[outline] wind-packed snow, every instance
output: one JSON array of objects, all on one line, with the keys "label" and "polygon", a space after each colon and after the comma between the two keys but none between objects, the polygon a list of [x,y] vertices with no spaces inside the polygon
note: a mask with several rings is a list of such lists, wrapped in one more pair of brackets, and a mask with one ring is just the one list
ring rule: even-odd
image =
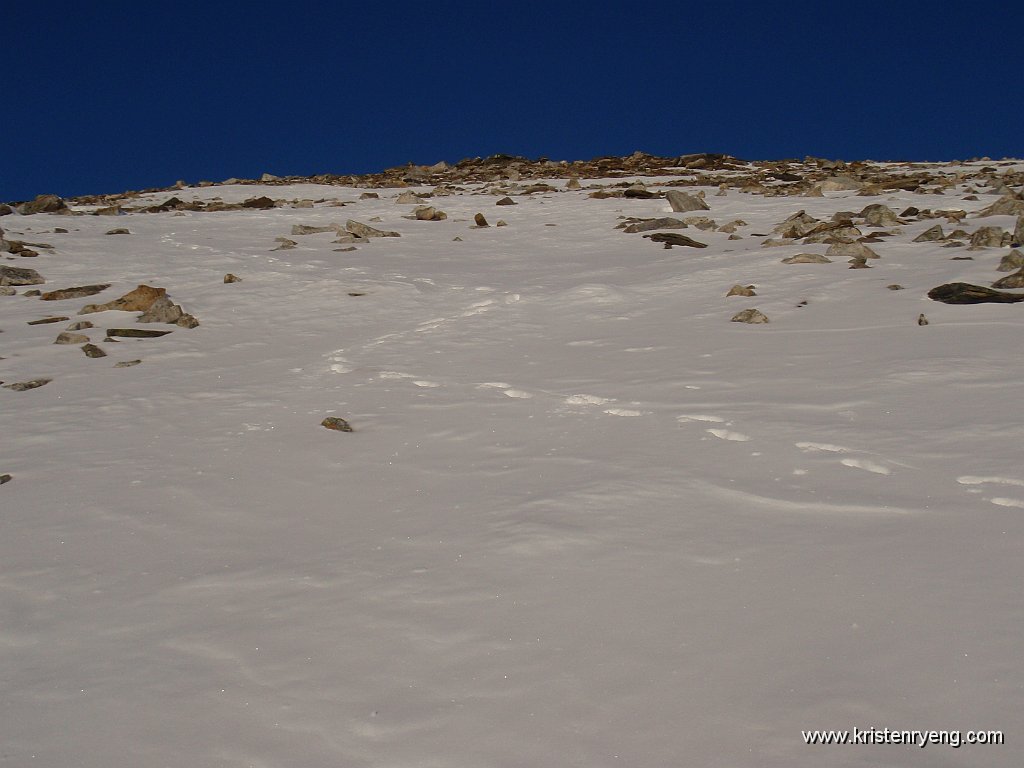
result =
[{"label": "wind-packed snow", "polygon": [[[949,306],[926,299],[928,289],[954,280],[990,285],[1003,249],[954,249],[909,241],[936,221],[913,222],[873,248],[883,257],[861,271],[836,263],[781,265],[782,258],[826,246],[760,247],[776,224],[801,208],[820,218],[873,203],[980,209],[997,199],[839,193],[807,199],[707,192],[710,218],[747,221],[736,241],[721,232],[685,230],[708,249],[670,248],[614,229],[624,216],[672,216],[665,200],[589,199],[587,190],[516,197],[517,206],[494,207],[495,196],[468,193],[430,199],[449,219],[416,222],[388,189],[375,201],[341,186],[246,186],[180,190],[181,199],[318,198],[317,207],[211,213],[3,217],[6,236],[55,245],[55,253],[1,263],[40,270],[48,289],[111,281],[100,296],[59,302],[0,296],[0,377],[5,383],[49,376],[53,383],[24,393],[0,388],[0,503],[0,765],[97,768],[446,768],[734,766],[1019,766],[1024,704],[1024,467],[1021,462],[1024,306]],[[104,328],[134,326],[135,312],[76,316],[83,304],[111,300],[142,283],[162,287],[202,324],[161,338],[103,343]],[[1004,746],[805,746],[801,730],[859,728],[1004,730]],[[295,250],[271,251],[294,224],[344,224],[348,218],[402,233],[336,253],[333,233],[298,236]],[[97,323],[85,333],[109,355],[95,360],[51,341],[69,324],[26,325],[51,313]],[[729,323],[736,311],[757,307],[769,325]],[[351,435],[321,428],[326,415],[349,420]],[[724,297],[733,283],[756,285],[757,297]],[[961,222],[1014,228],[1011,216]],[[473,228],[477,211],[508,227]]]}]

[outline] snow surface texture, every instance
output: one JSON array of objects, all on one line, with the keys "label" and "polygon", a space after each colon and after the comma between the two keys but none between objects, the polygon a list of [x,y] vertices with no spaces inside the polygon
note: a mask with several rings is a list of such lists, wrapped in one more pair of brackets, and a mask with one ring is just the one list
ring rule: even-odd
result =
[{"label": "snow surface texture", "polygon": [[[821,218],[874,203],[979,209],[996,199],[927,198],[902,191],[877,197],[770,198],[706,189],[714,220],[744,219],[743,240],[689,228],[708,249],[671,248],[613,229],[623,216],[672,216],[664,200],[589,199],[586,190],[524,196],[503,209],[475,190],[429,201],[449,215],[444,222],[411,221],[391,190],[358,202],[359,189],[295,186],[182,189],[182,199],[324,198],[314,209],[133,215],[116,220],[133,234],[107,237],[111,217],[4,216],[8,236],[51,242],[56,253],[1,263],[33,267],[48,278],[43,290],[104,281],[114,286],[95,298],[58,302],[0,296],[0,380],[54,379],[28,393],[0,389],[0,471],[13,477],[0,491],[0,766],[462,768],[537,766],[1019,766],[1024,691],[1024,508],[1020,383],[1024,375],[1024,306],[948,306],[927,300],[927,289],[952,280],[989,284],[1003,249],[965,252],[910,240],[936,221],[897,227],[870,270],[848,270],[847,263],[784,265],[781,258],[826,246],[761,248],[762,234],[801,207]],[[109,353],[96,361],[52,340],[67,324],[28,326],[31,320],[117,297],[140,283],[161,286],[203,325],[160,338],[104,343],[102,328],[134,324],[134,313],[91,315],[98,328],[82,331]],[[804,746],[801,729],[1004,729],[1007,746]],[[343,224],[350,218],[402,233],[338,253],[331,233],[299,236],[294,250],[270,251],[294,224]],[[730,323],[733,313],[752,306],[767,314],[769,325]],[[477,211],[508,221],[508,227],[472,228]],[[350,421],[352,435],[318,426],[330,414]],[[734,283],[757,285],[754,298],[723,298]],[[1009,216],[980,223],[1013,228]]]}]

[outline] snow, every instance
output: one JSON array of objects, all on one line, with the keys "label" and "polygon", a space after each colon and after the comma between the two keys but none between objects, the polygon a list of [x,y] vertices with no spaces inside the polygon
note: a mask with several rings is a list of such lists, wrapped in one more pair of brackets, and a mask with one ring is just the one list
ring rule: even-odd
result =
[{"label": "snow", "polygon": [[[843,263],[783,265],[780,259],[826,246],[759,247],[774,225],[801,208],[822,219],[872,202],[979,210],[993,201],[896,193],[879,197],[783,198],[706,190],[714,220],[744,219],[743,240],[691,229],[707,249],[671,248],[613,229],[622,216],[667,216],[665,200],[588,199],[587,190],[526,196],[499,210],[508,227],[472,228],[473,213],[499,218],[481,187],[430,202],[448,213],[446,222],[412,221],[389,189],[377,201],[340,186],[246,186],[181,190],[179,198],[325,198],[315,209],[131,215],[116,220],[133,234],[107,238],[111,217],[4,216],[8,236],[53,243],[56,253],[9,263],[39,269],[49,289],[105,281],[114,285],[96,298],[59,302],[0,296],[0,380],[54,379],[27,393],[0,389],[0,471],[14,477],[0,489],[0,764],[7,766],[309,766],[464,768],[531,766],[1011,766],[1020,763],[1014,727],[1024,706],[1022,666],[1024,500],[1019,403],[1024,364],[1021,306],[947,306],[926,299],[927,289],[952,280],[989,284],[1003,249],[971,251],[909,241],[934,221],[912,223],[873,248],[883,256],[864,271]],[[51,341],[67,323],[28,327],[27,321],[117,297],[140,283],[161,286],[203,325],[156,339],[103,343],[103,328],[134,324],[132,313],[94,314],[88,335],[110,355],[97,361]],[[1002,729],[1007,746],[804,746],[800,730],[870,728]],[[333,234],[298,236],[295,250],[271,251],[294,224],[343,224],[350,218],[402,234],[334,253]],[[768,326],[728,322],[748,306],[766,313]],[[345,435],[318,426],[328,414],[346,418],[356,431]],[[723,298],[734,283],[755,284],[758,296]],[[961,223],[1013,227],[1010,216]]]}]

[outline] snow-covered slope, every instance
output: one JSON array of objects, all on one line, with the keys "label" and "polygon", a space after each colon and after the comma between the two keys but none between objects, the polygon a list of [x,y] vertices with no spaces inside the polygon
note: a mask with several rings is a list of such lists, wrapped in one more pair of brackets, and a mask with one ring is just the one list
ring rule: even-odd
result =
[{"label": "snow-covered slope", "polygon": [[[1014,229],[1014,217],[911,220],[877,244],[870,269],[779,262],[827,245],[761,246],[778,223],[802,209],[820,220],[873,203],[978,211],[998,198],[842,192],[795,198],[705,191],[716,224],[741,218],[737,240],[720,231],[680,230],[708,248],[669,248],[614,228],[626,217],[675,216],[664,199],[594,199],[555,180],[559,191],[513,196],[519,205],[496,207],[484,184],[426,201],[448,213],[445,221],[415,221],[390,189],[373,200],[340,186],[217,187],[177,191],[181,199],[318,199],[315,208],[90,216],[4,216],[6,237],[54,245],[37,258],[0,261],[43,273],[43,290],[111,282],[98,296],[47,303],[21,295],[0,297],[0,380],[54,379],[33,391],[0,390],[0,504],[0,766],[470,768],[528,766],[1018,766],[1021,756],[1024,500],[1020,390],[1024,369],[1024,307],[1015,304],[945,305],[927,299],[927,290],[951,280],[990,285],[1008,248],[956,249],[911,240],[932,225]],[[75,314],[141,285],[160,286],[202,325],[157,338],[103,342],[105,328],[135,326],[135,313]],[[805,746],[802,729],[1003,729],[1006,746]],[[351,218],[402,236],[337,247],[334,233],[291,236],[292,225],[343,225]],[[70,322],[85,319],[104,359],[52,341]],[[768,315],[767,326],[729,322],[747,307]],[[319,426],[333,414],[352,423],[350,435]],[[724,297],[732,284],[755,285],[756,297]],[[473,227],[476,212],[508,226]],[[27,325],[50,314],[68,322]],[[282,235],[299,245],[273,251]]]}]

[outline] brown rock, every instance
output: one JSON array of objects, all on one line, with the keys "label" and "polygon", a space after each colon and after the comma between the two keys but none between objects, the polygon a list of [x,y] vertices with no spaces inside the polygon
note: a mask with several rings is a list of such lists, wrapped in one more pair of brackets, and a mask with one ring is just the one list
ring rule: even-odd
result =
[{"label": "brown rock", "polygon": [[67,332],[63,332],[59,334],[54,343],[60,345],[75,345],[84,344],[89,342],[88,336],[82,334]]},{"label": "brown rock", "polygon": [[86,343],[81,348],[87,357],[92,358],[98,358],[105,357],[106,353],[99,347],[90,343]]},{"label": "brown rock", "polygon": [[659,242],[664,243],[666,248],[670,248],[673,246],[682,246],[698,248],[706,248],[707,244],[696,241],[686,236],[676,233],[667,232],[665,233],[656,233],[649,235],[643,235],[644,238],[648,238],[653,242]]},{"label": "brown rock", "polygon": [[328,429],[343,432],[352,432],[354,431],[350,424],[345,419],[338,417],[326,417],[321,423],[321,425]]},{"label": "brown rock", "polygon": [[242,278],[237,276],[232,273],[228,273],[224,276],[223,281],[226,284],[242,282]]},{"label": "brown rock", "polygon": [[482,213],[477,213],[474,218],[476,226],[483,228],[490,226],[485,217]]},{"label": "brown rock", "polygon": [[509,197],[506,196],[498,200],[495,204],[503,206],[510,205],[517,205],[517,203]]},{"label": "brown rock", "polygon": [[741,311],[731,318],[731,322],[745,323],[750,324],[765,324],[769,323],[769,319],[762,313],[758,310],[752,308]]},{"label": "brown rock", "polygon": [[12,267],[4,265],[0,265],[0,283],[15,286],[34,285],[46,283],[44,279],[36,270],[25,268]]},{"label": "brown rock", "polygon": [[26,391],[44,386],[53,380],[49,378],[40,378],[22,382],[18,382],[2,385],[6,388],[15,391]]},{"label": "brown rock", "polygon": [[710,210],[710,207],[701,197],[683,192],[679,190],[669,190],[666,194],[666,198],[674,212],[687,212],[697,210]]},{"label": "brown rock", "polygon": [[109,288],[111,284],[96,284],[69,288],[52,291],[41,294],[40,299],[46,301],[51,301],[73,299],[94,295],[103,291]]},{"label": "brown rock", "polygon": [[726,295],[726,297],[737,296],[742,296],[747,297],[756,296],[753,285],[744,286],[737,284],[730,289]]},{"label": "brown rock", "polygon": [[150,308],[158,299],[166,294],[166,289],[153,287],[146,285],[141,285],[115,300],[99,305],[86,305],[78,314],[85,314],[112,310],[127,311],[137,311],[144,312]]}]

